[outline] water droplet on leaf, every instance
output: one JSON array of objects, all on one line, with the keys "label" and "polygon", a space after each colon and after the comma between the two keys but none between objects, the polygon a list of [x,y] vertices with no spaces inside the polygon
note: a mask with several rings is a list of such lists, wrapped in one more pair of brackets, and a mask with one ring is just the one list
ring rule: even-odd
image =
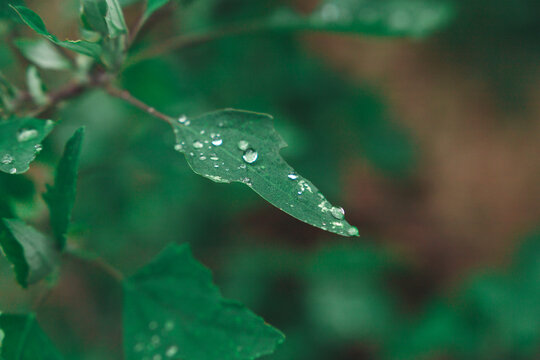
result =
[{"label": "water droplet on leaf", "polygon": [[193,143],[193,147],[197,149],[199,149],[203,147],[203,143],[197,140],[198,141],[194,141]]},{"label": "water droplet on leaf", "polygon": [[165,354],[166,354],[167,357],[172,357],[176,355],[178,351],[178,347],[174,345],[172,346],[171,346],[167,349]]},{"label": "water droplet on leaf", "polygon": [[255,150],[251,149],[248,149],[244,152],[243,157],[244,161],[250,164],[254,163],[257,159],[258,158],[258,154]]},{"label": "water droplet on leaf", "polygon": [[5,154],[2,158],[1,163],[7,165],[11,164],[13,161],[13,157],[9,154]]},{"label": "water droplet on leaf", "polygon": [[244,140],[240,140],[237,145],[240,150],[245,151],[248,149],[249,145],[249,143],[248,142]]},{"label": "water droplet on leaf", "polygon": [[344,209],[340,207],[332,207],[330,211],[333,217],[339,220],[340,220],[344,219],[345,213]]},{"label": "water droplet on leaf", "polygon": [[21,129],[17,134],[17,140],[20,142],[24,142],[32,139],[38,136],[38,131],[34,129],[28,129],[24,128],[26,129]]},{"label": "water droplet on leaf", "polygon": [[293,173],[292,173],[288,175],[288,178],[292,180],[294,180],[298,179],[298,175],[297,175]]}]

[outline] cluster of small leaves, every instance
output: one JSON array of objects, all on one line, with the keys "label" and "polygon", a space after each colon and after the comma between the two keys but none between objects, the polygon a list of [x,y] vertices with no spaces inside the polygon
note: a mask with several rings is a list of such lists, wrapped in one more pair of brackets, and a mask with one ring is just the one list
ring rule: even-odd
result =
[{"label": "cluster of small leaves", "polygon": [[[188,247],[173,245],[131,277],[121,280],[124,291],[124,351],[127,359],[164,358],[193,360],[222,359],[254,359],[272,352],[284,339],[283,335],[240,304],[223,298],[213,283],[209,271],[193,259]],[[62,40],[49,32],[41,17],[18,0],[0,2],[0,19],[24,23],[42,39],[15,39],[14,46],[33,64],[26,70],[26,92],[19,90],[0,73],[0,170],[11,175],[25,173],[42,148],[42,142],[54,127],[53,121],[34,118],[54,102],[37,69],[67,71],[81,83],[96,84],[95,74],[104,74],[113,79],[126,64],[130,46],[138,31],[150,17],[167,4],[168,0],[148,0],[136,28],[130,34],[119,0],[81,0],[81,40]],[[269,202],[297,219],[330,232],[345,236],[357,236],[359,231],[344,220],[344,209],[332,205],[316,187],[287,164],[278,152],[287,145],[275,130],[272,116],[237,110],[222,110],[194,118],[159,116],[169,122],[176,135],[176,150],[184,153],[189,164],[195,173],[220,183],[243,182]],[[302,14],[287,8],[280,8],[264,16],[248,20],[242,29],[292,31],[307,30],[356,33],[365,35],[418,37],[429,35],[448,23],[453,11],[447,1],[405,0],[368,1],[324,0],[311,14]],[[56,170],[54,183],[43,196],[49,210],[50,234],[39,231],[21,219],[2,219],[0,226],[0,246],[14,270],[19,285],[26,287],[46,278],[61,265],[62,254],[66,249],[71,215],[75,200],[79,161],[85,130],[79,129],[68,142]],[[1,314],[0,319],[0,358],[5,360],[62,358],[39,327],[33,314],[23,315]],[[215,28],[200,28],[184,35],[213,33],[222,28],[223,24],[216,24]],[[212,0],[197,5],[212,9],[220,5],[220,1]],[[186,9],[198,2],[178,1]],[[29,100],[35,108],[28,111],[23,107]],[[145,107],[149,114],[156,114],[155,108]],[[64,53],[64,48],[77,54]]]}]

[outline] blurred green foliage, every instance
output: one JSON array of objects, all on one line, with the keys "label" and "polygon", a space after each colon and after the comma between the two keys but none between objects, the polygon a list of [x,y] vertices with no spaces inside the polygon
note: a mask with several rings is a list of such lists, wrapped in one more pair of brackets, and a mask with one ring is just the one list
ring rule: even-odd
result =
[{"label": "blurred green foliage", "polygon": [[[61,121],[43,144],[43,151],[26,174],[14,176],[0,172],[0,217],[21,219],[45,231],[49,231],[47,207],[40,196],[46,183],[52,183],[54,169],[69,137],[81,126],[86,126],[72,223],[68,232],[68,251],[57,283],[53,278],[23,293],[17,289],[8,261],[0,261],[0,310],[24,313],[43,301],[37,316],[44,330],[67,359],[120,359],[118,310],[122,297],[119,284],[95,270],[93,253],[127,274],[132,274],[170,243],[191,243],[195,254],[212,269],[226,298],[238,300],[282,331],[287,339],[269,359],[526,359],[539,358],[540,334],[540,231],[515,240],[523,245],[507,268],[478,271],[450,290],[431,289],[424,292],[414,289],[415,280],[425,277],[401,252],[381,245],[380,239],[341,240],[332,235],[320,233],[284,216],[238,184],[216,184],[196,176],[174,148],[174,134],[164,124],[98,88],[91,88],[46,114]],[[423,149],[401,124],[381,89],[349,79],[308,50],[300,35],[284,31],[247,33],[218,39],[130,63],[158,42],[179,34],[195,34],[202,29],[226,27],[253,18],[258,19],[296,5],[285,1],[208,0],[173,2],[155,12],[141,32],[117,82],[132,95],[167,114],[192,116],[227,107],[273,114],[276,129],[290,146],[281,152],[297,171],[313,181],[330,199],[351,203],[343,185],[358,158],[385,180],[405,183],[416,176]],[[443,45],[465,55],[510,101],[527,67],[514,64],[534,64],[538,56],[535,31],[540,25],[537,4],[533,0],[506,1],[460,1],[448,2],[456,19],[438,34]],[[9,43],[13,26],[6,0],[0,3],[0,71],[16,90],[2,93],[6,112],[15,93],[25,92],[25,62]],[[70,65],[42,70],[42,79],[49,89],[57,88],[73,75]],[[24,319],[1,315],[0,328],[18,327],[23,320],[35,325],[34,318]],[[130,26],[140,12],[136,1],[123,1]],[[2,351],[3,360],[12,360],[13,339],[7,334]],[[40,331],[29,348],[49,349],[51,345]],[[47,302],[42,293],[55,284],[61,290]],[[73,21],[48,14],[45,23]],[[85,253],[89,260],[68,260],[73,253]],[[48,360],[59,358],[54,347]],[[29,7],[40,5],[35,1],[25,1]],[[65,1],[74,9],[79,2]],[[406,0],[383,3],[398,4]]]}]

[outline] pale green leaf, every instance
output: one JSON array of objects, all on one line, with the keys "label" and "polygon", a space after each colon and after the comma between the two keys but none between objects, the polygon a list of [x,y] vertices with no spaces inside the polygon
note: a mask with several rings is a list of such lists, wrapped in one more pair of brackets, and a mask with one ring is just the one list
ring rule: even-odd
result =
[{"label": "pale green leaf", "polygon": [[81,0],[81,21],[85,29],[91,31],[97,32],[103,36],[108,35],[109,30],[107,23],[106,18],[108,7],[106,0]]},{"label": "pale green leaf", "polygon": [[32,65],[27,68],[27,84],[29,93],[32,99],[35,103],[39,105],[45,105],[48,101],[47,95],[45,93],[45,88],[40,75],[36,67]]},{"label": "pale green leaf", "polygon": [[62,41],[55,36],[49,33],[41,18],[33,11],[23,6],[11,6],[19,15],[24,22],[33,30],[37,33],[43,36],[52,42],[58,45],[78,53],[97,59],[99,59],[101,52],[101,46],[98,44],[86,41],[79,40],[75,41],[70,40]]},{"label": "pale green leaf", "polygon": [[27,59],[39,67],[44,69],[59,70],[64,70],[72,68],[70,62],[52,43],[44,39],[40,38],[41,39],[18,39],[14,42],[16,46]]},{"label": "pale green leaf", "polygon": [[213,284],[211,272],[193,258],[187,245],[172,245],[167,248],[153,261],[124,282],[124,343],[126,360],[138,360],[142,358],[156,359],[209,360],[240,360],[254,359],[273,352],[277,345],[283,342],[284,336],[242,305],[222,297],[218,288]]},{"label": "pale green leaf", "polygon": [[41,143],[55,125],[52,121],[32,118],[15,118],[10,120],[0,121],[0,170],[7,173],[14,174],[18,174],[26,172],[29,168],[29,164],[35,159],[36,155],[41,149]]},{"label": "pale green leaf", "polygon": [[117,0],[106,0],[107,6],[108,6],[107,10],[106,19],[109,30],[109,34],[112,38],[120,36],[128,33],[128,28],[124,18],[122,9],[120,5]]},{"label": "pale green leaf", "polygon": [[42,330],[37,321],[34,314],[0,314],[0,338],[3,333],[3,339],[0,343],[0,356],[5,360],[61,360],[62,357],[46,334]]},{"label": "pale green leaf", "polygon": [[15,219],[13,220],[3,219],[4,226],[0,227],[0,245],[2,251],[13,266],[17,280],[22,287],[26,287],[30,284],[40,281],[51,273],[55,268],[59,261],[59,254],[53,241],[44,235],[22,221]]},{"label": "pale green leaf", "polygon": [[343,209],[333,206],[316,187],[313,183],[298,174],[281,156],[278,152],[287,145],[273,127],[273,119],[269,115],[237,110],[224,110],[207,114],[197,118],[187,120],[183,118],[173,124],[177,139],[175,149],[184,153],[191,168],[198,174],[220,183],[240,182],[245,184],[273,205],[297,219],[327,231],[346,236],[358,236],[358,230],[345,221]]},{"label": "pale green leaf", "polygon": [[60,249],[64,249],[66,241],[65,237],[71,218],[72,209],[75,201],[79,160],[84,134],[84,128],[79,128],[66,144],[64,152],[56,170],[54,186],[47,186],[47,192],[42,195],[50,210],[50,221],[53,232],[56,238]]}]

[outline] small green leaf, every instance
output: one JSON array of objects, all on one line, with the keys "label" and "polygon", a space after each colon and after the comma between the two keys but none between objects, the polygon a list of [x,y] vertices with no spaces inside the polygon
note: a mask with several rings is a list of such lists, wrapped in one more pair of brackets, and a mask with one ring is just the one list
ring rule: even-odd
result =
[{"label": "small green leaf", "polygon": [[183,118],[173,124],[177,139],[176,151],[184,152],[187,160],[193,171],[216,182],[226,183],[239,182],[246,184],[267,201],[295,218],[327,231],[346,236],[358,236],[358,230],[345,221],[343,209],[333,206],[312,183],[295,172],[293,168],[286,163],[278,152],[287,145],[273,127],[272,117],[268,115],[236,110],[222,110],[189,120]]},{"label": "small green leaf", "polygon": [[191,360],[231,360],[254,359],[273,352],[278,344],[284,342],[284,336],[241,304],[222,298],[219,289],[213,284],[211,272],[194,259],[187,245],[170,245],[157,258],[124,282],[124,336],[125,356],[127,360],[137,360],[143,358],[164,358]]},{"label": "small green leaf", "polygon": [[105,18],[107,14],[107,4],[106,0],[81,0],[81,20],[84,28],[90,31],[97,32],[103,36],[108,35],[108,31],[109,33],[107,22]]},{"label": "small green leaf", "polygon": [[12,6],[12,7],[26,24],[37,33],[43,36],[52,42],[58,45],[78,53],[97,59],[99,59],[101,52],[101,46],[98,44],[80,40],[74,41],[70,40],[62,41],[55,36],[49,33],[41,18],[33,11],[23,6]]},{"label": "small green leaf", "polygon": [[45,93],[45,88],[38,71],[35,66],[32,65],[27,68],[27,82],[28,90],[32,99],[35,103],[39,105],[45,105],[48,101],[47,95]]},{"label": "small green leaf", "polygon": [[428,35],[448,24],[454,15],[454,4],[446,0],[370,0],[366,1],[348,0],[326,0],[321,2],[317,8],[308,15],[304,16],[290,9],[286,9],[269,18],[269,26],[276,28],[295,30],[305,30],[358,33],[377,36],[405,36],[420,37]]},{"label": "small green leaf", "polygon": [[69,61],[57,48],[48,41],[44,39],[18,39],[14,42],[16,46],[27,59],[39,67],[44,69],[59,70],[71,69],[71,65]]},{"label": "small green leaf", "polygon": [[169,0],[148,0],[147,3],[146,9],[143,16],[145,20],[149,18],[152,14],[158,10],[169,2]]},{"label": "small green leaf", "polygon": [[128,33],[128,28],[124,18],[122,9],[120,5],[117,0],[106,0],[108,8],[107,7],[106,21],[108,26],[109,32],[110,37],[114,38]]},{"label": "small green leaf", "polygon": [[84,135],[84,128],[79,128],[66,144],[64,152],[56,170],[54,186],[47,186],[47,192],[42,195],[50,210],[50,221],[53,232],[58,242],[60,250],[64,248],[66,241],[65,236],[71,219],[71,215],[76,195],[76,188],[80,154]]},{"label": "small green leaf", "polygon": [[41,149],[41,143],[55,125],[51,120],[44,120],[32,118],[15,118],[15,119],[4,121],[0,121],[0,170],[12,174],[18,174],[26,172],[29,168],[29,164],[35,159],[36,155]]},{"label": "small green leaf", "polygon": [[63,358],[52,343],[51,341],[38,324],[34,314],[0,314],[0,356],[5,360],[60,360]]},{"label": "small green leaf", "polygon": [[26,287],[41,280],[50,274],[55,268],[59,260],[59,254],[55,247],[54,242],[44,235],[22,221],[15,219],[11,220],[3,219],[4,226],[0,227],[0,247],[7,258],[13,265],[17,280],[22,287]]}]

